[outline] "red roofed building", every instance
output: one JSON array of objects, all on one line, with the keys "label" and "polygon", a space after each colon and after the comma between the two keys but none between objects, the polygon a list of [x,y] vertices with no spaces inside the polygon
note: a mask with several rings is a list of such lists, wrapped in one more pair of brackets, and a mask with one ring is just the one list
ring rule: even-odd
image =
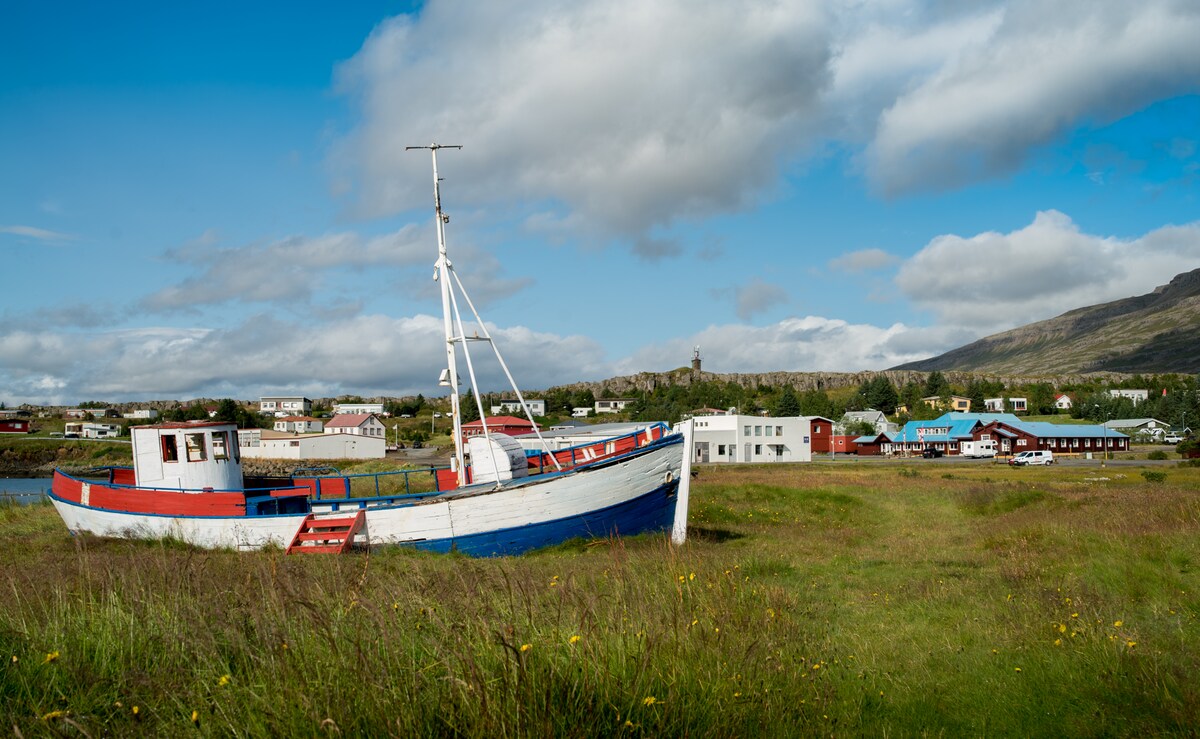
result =
[{"label": "red roofed building", "polygon": [[[512,416],[495,416],[487,419],[487,429],[490,434],[502,434],[510,436],[532,433],[535,429],[534,424],[528,420]],[[483,434],[483,424],[479,419],[462,425],[463,444],[466,444],[468,439],[474,436],[479,436]]]},{"label": "red roofed building", "polygon": [[353,434],[376,438],[385,438],[386,428],[375,414],[341,414],[329,419],[324,423],[323,434]]}]

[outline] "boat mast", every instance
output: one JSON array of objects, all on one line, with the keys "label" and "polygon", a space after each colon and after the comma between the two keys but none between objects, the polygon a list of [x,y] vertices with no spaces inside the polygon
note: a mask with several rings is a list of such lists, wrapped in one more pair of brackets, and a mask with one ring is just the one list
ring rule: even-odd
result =
[{"label": "boat mast", "polygon": [[452,317],[450,270],[452,266],[448,258],[445,237],[445,226],[449,217],[443,213],[440,198],[440,180],[437,167],[437,151],[442,148],[461,149],[462,145],[441,145],[434,143],[427,146],[408,146],[405,150],[430,149],[432,154],[435,209],[435,220],[438,243],[438,258],[435,264],[434,279],[439,282],[443,312],[447,368],[439,384],[450,386],[451,413],[453,424],[453,441],[455,446],[454,465],[460,487],[466,484],[466,477],[461,427],[461,418],[455,343],[456,339]]}]

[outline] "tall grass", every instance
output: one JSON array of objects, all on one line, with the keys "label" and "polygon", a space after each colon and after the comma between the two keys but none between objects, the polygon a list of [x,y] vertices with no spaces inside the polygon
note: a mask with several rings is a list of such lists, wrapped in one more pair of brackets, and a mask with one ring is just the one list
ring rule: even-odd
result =
[{"label": "tall grass", "polygon": [[1135,468],[1101,478],[1086,468],[1031,470],[968,468],[950,478],[901,476],[898,466],[705,467],[694,485],[690,542],[675,549],[658,536],[568,544],[521,557],[480,560],[386,549],[340,557],[202,551],[171,543],[70,538],[49,506],[0,507],[0,665],[0,715],[25,736],[42,734],[437,735],[470,736],[793,736],[798,734],[1087,735],[1187,734],[1200,724],[1200,582],[1199,470],[1179,468],[1161,483],[1148,484]]}]

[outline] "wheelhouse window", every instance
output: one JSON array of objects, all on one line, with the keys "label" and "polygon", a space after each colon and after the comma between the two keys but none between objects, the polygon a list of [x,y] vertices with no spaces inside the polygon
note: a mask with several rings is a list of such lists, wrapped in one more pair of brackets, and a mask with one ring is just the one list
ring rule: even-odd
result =
[{"label": "wheelhouse window", "polygon": [[229,460],[228,441],[227,432],[222,431],[220,432],[215,432],[212,439],[213,447],[213,456],[214,460]]},{"label": "wheelhouse window", "polygon": [[162,460],[165,462],[178,462],[178,457],[177,440],[175,435],[164,435],[160,437],[162,454]]},{"label": "wheelhouse window", "polygon": [[207,460],[207,450],[205,442],[205,434],[201,433],[189,433],[185,435],[185,443],[187,454],[187,458],[189,462],[199,462]]}]

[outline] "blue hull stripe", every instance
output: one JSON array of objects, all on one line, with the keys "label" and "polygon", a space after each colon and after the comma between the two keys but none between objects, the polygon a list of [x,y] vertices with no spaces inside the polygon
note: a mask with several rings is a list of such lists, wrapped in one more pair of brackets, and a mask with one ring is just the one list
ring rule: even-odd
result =
[{"label": "blue hull stripe", "polygon": [[455,551],[478,557],[513,555],[576,538],[595,538],[618,534],[627,536],[650,531],[669,530],[674,520],[679,480],[674,480],[632,500],[609,507],[566,518],[518,527],[451,538],[397,543],[401,545],[436,552]]}]

